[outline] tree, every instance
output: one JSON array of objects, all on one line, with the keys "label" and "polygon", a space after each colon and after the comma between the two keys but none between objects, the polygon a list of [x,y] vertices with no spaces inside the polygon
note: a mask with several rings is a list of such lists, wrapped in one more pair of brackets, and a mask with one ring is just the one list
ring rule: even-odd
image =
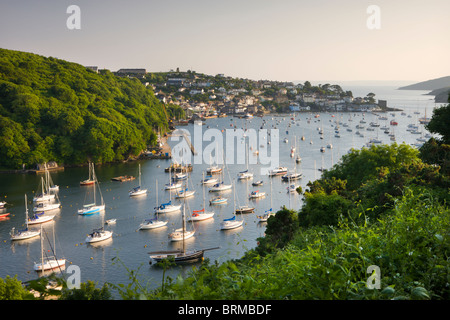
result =
[{"label": "tree", "polygon": [[5,279],[0,278],[0,300],[16,300],[33,299],[33,295],[29,291],[25,289],[21,282],[17,279],[17,275],[12,278],[7,275]]},{"label": "tree", "polygon": [[450,144],[450,93],[449,95],[449,104],[445,106],[438,108],[434,109],[432,117],[430,121],[426,126],[427,130],[433,133],[441,135],[442,137],[440,141],[445,144]]},{"label": "tree", "polygon": [[299,225],[306,228],[316,226],[336,226],[338,223],[340,215],[347,217],[348,211],[351,208],[352,202],[336,194],[328,195],[322,192],[314,193],[305,192],[305,203],[299,214]]}]

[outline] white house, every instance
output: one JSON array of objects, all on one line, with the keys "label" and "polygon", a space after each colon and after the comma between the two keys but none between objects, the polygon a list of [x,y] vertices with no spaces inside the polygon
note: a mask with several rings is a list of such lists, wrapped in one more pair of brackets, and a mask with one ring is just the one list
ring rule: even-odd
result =
[{"label": "white house", "polygon": [[190,95],[192,96],[198,94],[203,94],[204,92],[204,90],[202,89],[193,89],[191,90],[190,91]]}]

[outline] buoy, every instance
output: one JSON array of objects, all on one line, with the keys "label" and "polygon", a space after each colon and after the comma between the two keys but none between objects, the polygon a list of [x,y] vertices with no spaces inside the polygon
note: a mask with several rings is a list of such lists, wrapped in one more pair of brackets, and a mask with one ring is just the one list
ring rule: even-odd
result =
[{"label": "buoy", "polygon": [[91,260],[93,260],[93,257],[90,257]]}]

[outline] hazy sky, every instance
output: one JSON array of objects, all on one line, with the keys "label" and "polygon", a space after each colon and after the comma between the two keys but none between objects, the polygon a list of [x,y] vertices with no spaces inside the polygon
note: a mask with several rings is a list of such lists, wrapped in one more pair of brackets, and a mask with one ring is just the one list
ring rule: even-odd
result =
[{"label": "hazy sky", "polygon": [[[227,76],[287,81],[304,80],[397,80],[420,81],[450,75],[450,0],[391,0],[387,1],[365,0],[271,0],[163,0],[159,1],[143,0],[53,0],[0,0],[0,47],[51,56],[86,65],[94,65],[115,71],[121,68],[145,68],[149,71],[166,71],[177,68],[211,74],[223,73]],[[81,8],[81,30],[69,30],[65,24],[70,15],[65,12],[72,3]],[[370,4],[380,7],[380,29],[371,30],[366,26],[373,13],[366,13]]]}]

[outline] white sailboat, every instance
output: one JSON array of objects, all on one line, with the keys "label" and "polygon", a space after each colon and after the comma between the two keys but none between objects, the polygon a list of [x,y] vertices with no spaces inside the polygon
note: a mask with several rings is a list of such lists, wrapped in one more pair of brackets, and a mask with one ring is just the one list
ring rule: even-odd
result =
[{"label": "white sailboat", "polygon": [[[55,242],[55,236],[54,225],[53,227],[53,249],[52,247],[53,256],[45,257],[44,259],[43,238],[42,236],[41,239],[41,262],[39,263],[34,263],[34,267],[33,267],[35,271],[40,272],[57,269],[61,269],[61,268],[65,267],[66,259],[57,259],[56,255]],[[41,226],[41,234],[42,232],[42,224]]]},{"label": "white sailboat", "polygon": [[150,229],[154,229],[166,226],[168,222],[168,221],[159,220],[157,216],[156,216],[153,218],[144,220],[140,225],[139,229],[142,230]]},{"label": "white sailboat", "polygon": [[275,213],[273,213],[272,198],[272,179],[270,182],[270,209],[266,210],[264,214],[262,215],[258,215],[256,216],[257,218],[260,222],[264,222],[268,220],[269,217],[275,215]]},{"label": "white sailboat", "polygon": [[172,179],[171,174],[172,170],[169,170],[169,183],[164,186],[165,190],[174,190],[178,189],[182,187],[182,183],[180,182],[175,182],[175,179]]},{"label": "white sailboat", "polygon": [[190,217],[189,216],[188,221],[201,221],[212,218],[213,217],[215,213],[212,211],[206,211],[205,200],[205,187],[203,187],[203,208],[200,210],[194,210]]},{"label": "white sailboat", "polygon": [[246,165],[246,170],[239,172],[238,177],[239,180],[243,180],[252,179],[253,177],[253,173],[249,172],[248,165],[248,148],[246,144],[243,146],[245,147]]},{"label": "white sailboat", "polygon": [[218,179],[216,178],[214,178],[210,175],[209,174],[206,178],[202,179],[201,184],[206,185],[214,184],[218,183]]},{"label": "white sailboat", "polygon": [[186,229],[186,225],[185,210],[186,203],[185,202],[183,206],[182,223],[182,228],[177,229],[172,232],[168,235],[169,240],[172,241],[183,241],[192,237],[195,235],[195,229],[189,230]]},{"label": "white sailboat", "polygon": [[164,203],[160,205],[158,205],[158,180],[156,180],[156,202],[155,213],[168,213],[177,211],[181,209],[181,205],[175,205],[171,203],[171,193],[169,193],[169,201],[168,203]]},{"label": "white sailboat", "polygon": [[191,197],[195,194],[195,190],[188,190],[190,189],[186,187],[185,189],[178,192],[176,196],[178,198],[186,198]]},{"label": "white sailboat", "polygon": [[141,167],[139,163],[139,185],[131,190],[129,193],[129,196],[132,197],[144,195],[146,195],[148,190],[144,188],[141,187]]},{"label": "white sailboat", "polygon": [[261,198],[266,196],[266,193],[265,192],[261,192],[258,190],[256,191],[252,191],[249,196],[250,199],[254,199]]},{"label": "white sailboat", "polygon": [[233,216],[234,217],[225,219],[221,222],[220,227],[221,230],[225,230],[234,229],[242,226],[244,221],[243,219],[239,220],[236,219],[236,214],[235,216],[236,209],[235,192],[235,188],[234,190],[234,207]]},{"label": "white sailboat", "polygon": [[165,259],[173,258],[173,261],[178,264],[189,263],[195,262],[203,258],[204,252],[208,250],[218,249],[219,247],[205,249],[195,250],[186,250],[185,241],[188,238],[192,237],[194,234],[187,231],[185,227],[186,226],[185,219],[185,203],[183,209],[183,227],[177,230],[173,233],[172,237],[169,235],[172,241],[182,241],[182,250],[175,250],[161,251],[149,252],[150,258],[150,264],[154,262],[158,263]]},{"label": "white sailboat", "polygon": [[30,238],[38,236],[41,234],[39,230],[32,230],[28,229],[29,220],[28,217],[27,201],[27,197],[25,194],[25,223],[26,227],[24,230],[20,230],[17,232],[15,232],[15,228],[13,227],[10,233],[10,237],[12,241],[20,240],[31,239]]},{"label": "white sailboat", "polygon": [[[83,208],[78,210],[78,214],[83,215],[90,215],[96,213],[98,213],[104,210],[105,210],[105,206],[101,192],[97,178],[95,174],[94,165],[93,163],[92,166],[92,179],[94,180],[94,184],[92,187],[93,194],[93,198],[94,202],[89,204],[84,205]],[[96,193],[96,188],[98,187],[100,195],[100,204],[97,204]],[[88,188],[85,192],[89,192]]]},{"label": "white sailboat", "polygon": [[[240,214],[250,213],[254,212],[255,208],[251,206],[249,206],[249,199],[250,198],[246,197],[246,205],[239,205],[238,209],[235,210],[235,214],[239,213]],[[248,194],[248,182],[246,185],[246,194]],[[239,201],[239,196],[238,198],[238,203]],[[234,192],[235,194],[235,191]]]},{"label": "white sailboat", "polygon": [[93,175],[93,163],[89,162],[89,175],[88,179],[81,181],[80,180],[80,185],[83,186],[93,185],[95,182]]},{"label": "white sailboat", "polygon": [[45,164],[45,182],[41,180],[42,189],[45,190],[45,194],[53,194],[53,200],[47,201],[36,201],[35,205],[32,212],[38,213],[42,213],[58,209],[62,206],[61,205],[58,195],[59,187],[54,185],[51,178],[50,174]]},{"label": "white sailboat", "polygon": [[55,193],[49,193],[45,185],[44,184],[44,177],[41,177],[41,184],[40,188],[42,192],[43,193],[38,194],[37,193],[33,199],[33,202],[37,203],[51,201],[55,199],[56,195]]}]

